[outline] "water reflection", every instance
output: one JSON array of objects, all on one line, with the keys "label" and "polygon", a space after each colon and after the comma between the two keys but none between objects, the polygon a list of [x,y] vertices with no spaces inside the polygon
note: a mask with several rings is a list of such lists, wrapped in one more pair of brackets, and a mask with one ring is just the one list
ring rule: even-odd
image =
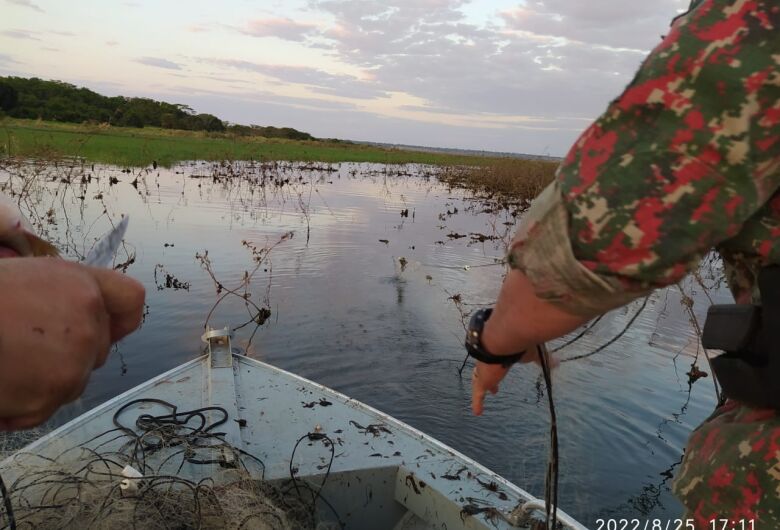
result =
[{"label": "water reflection", "polygon": [[[332,387],[406,421],[481,462],[535,494],[542,495],[547,452],[548,413],[538,389],[538,370],[530,366],[513,370],[498,396],[491,397],[484,417],[470,416],[468,380],[457,375],[463,356],[463,320],[468,312],[495,299],[505,269],[499,264],[520,212],[439,184],[430,166],[322,165],[278,163],[186,164],[167,170],[31,163],[1,170],[7,193],[24,192],[22,205],[38,229],[75,259],[81,258],[121,213],[131,215],[130,229],[118,262],[127,262],[127,273],[146,284],[148,307],[141,330],[118,345],[106,366],[97,372],[80,402],[57,415],[61,422],[198,354],[204,321],[237,327],[237,342],[256,357]],[[642,299],[602,317],[559,354],[571,358],[601,349],[591,356],[561,365],[555,376],[561,458],[561,506],[590,527],[600,515],[677,518],[681,509],[669,492],[669,477],[678,464],[688,432],[710,413],[715,403],[710,378],[689,385],[686,373],[698,349],[680,291],[674,288],[652,295],[641,312]],[[694,309],[700,319],[708,301],[692,279],[682,287],[696,293]],[[727,295],[715,288],[716,301]]]}]

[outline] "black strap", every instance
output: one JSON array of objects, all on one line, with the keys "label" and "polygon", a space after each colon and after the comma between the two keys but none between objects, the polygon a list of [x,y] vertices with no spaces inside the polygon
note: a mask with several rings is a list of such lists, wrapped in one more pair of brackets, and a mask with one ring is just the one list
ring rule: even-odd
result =
[{"label": "black strap", "polygon": [[761,306],[735,305],[724,306],[716,305],[710,307],[702,336],[702,343],[705,348],[726,351],[711,360],[711,367],[724,396],[756,408],[769,408],[780,410],[780,387],[777,383],[780,378],[780,265],[768,265],[760,270],[758,277]]},{"label": "black strap", "polygon": [[485,308],[475,311],[471,318],[467,332],[465,344],[468,355],[486,364],[497,364],[508,367],[517,362],[525,355],[525,351],[509,355],[495,355],[488,352],[481,343],[481,335],[485,324],[492,314],[493,308]]},{"label": "black strap", "polygon": [[470,356],[486,364],[499,364],[507,367],[521,360],[526,352],[524,351],[516,354],[508,355],[494,355],[482,350],[468,346],[467,351]]}]

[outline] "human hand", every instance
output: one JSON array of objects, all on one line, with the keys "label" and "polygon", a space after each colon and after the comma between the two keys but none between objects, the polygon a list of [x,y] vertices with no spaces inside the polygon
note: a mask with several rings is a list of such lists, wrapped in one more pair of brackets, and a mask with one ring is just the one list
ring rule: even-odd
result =
[{"label": "human hand", "polygon": [[509,367],[505,367],[501,365],[487,364],[476,360],[476,365],[472,373],[472,410],[473,414],[478,416],[482,414],[485,398],[488,392],[495,395],[499,389],[499,384],[509,371]]},{"label": "human hand", "polygon": [[[540,362],[536,345],[565,335],[587,322],[589,317],[570,313],[538,297],[530,281],[520,269],[511,269],[504,280],[497,302],[490,317],[485,323],[481,339],[484,349],[494,355],[509,355],[524,350],[528,351],[521,362]],[[496,394],[500,382],[505,377],[507,370],[499,366],[487,367],[478,362],[472,382],[472,410],[475,415],[480,415],[483,410],[483,402],[488,392]],[[548,356],[549,368],[554,368],[559,363]]]},{"label": "human hand", "polygon": [[41,258],[10,258],[0,260],[0,291],[4,296],[4,303],[0,305],[0,430],[15,430],[33,427],[48,419],[60,406],[76,399],[83,392],[92,370],[103,365],[112,344],[140,326],[144,300],[144,288],[139,282],[112,270],[99,269],[57,259]]},{"label": "human hand", "polygon": [[[509,367],[476,361],[476,364],[472,374],[472,410],[473,414],[478,416],[482,414],[484,409],[484,401],[488,393],[495,394],[499,391],[499,385],[509,371]],[[521,359],[520,363],[534,363],[541,364],[538,349],[533,346]],[[552,370],[560,364],[558,360],[548,356],[549,365]]]}]

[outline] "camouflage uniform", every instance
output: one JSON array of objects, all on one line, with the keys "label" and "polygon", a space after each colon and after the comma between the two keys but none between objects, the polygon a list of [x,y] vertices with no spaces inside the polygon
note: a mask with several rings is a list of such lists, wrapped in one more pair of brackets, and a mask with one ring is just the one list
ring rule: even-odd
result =
[{"label": "camouflage uniform", "polygon": [[[509,251],[510,264],[527,274],[539,296],[567,310],[590,318],[685,277],[713,247],[723,256],[730,286],[739,303],[755,301],[757,271],[765,264],[780,264],[780,107],[780,3],[776,0],[697,0],[688,12],[674,20],[668,35],[648,57],[628,87],[579,138],[560,167],[555,181],[534,201]],[[730,401],[692,434],[674,489],[700,528],[710,528],[710,518],[756,519],[756,529],[780,528],[780,419],[775,411],[758,411]]]}]

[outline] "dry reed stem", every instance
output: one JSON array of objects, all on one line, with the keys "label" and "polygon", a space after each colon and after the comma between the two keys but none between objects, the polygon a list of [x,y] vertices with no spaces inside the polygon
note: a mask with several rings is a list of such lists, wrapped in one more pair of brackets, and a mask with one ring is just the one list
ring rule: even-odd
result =
[{"label": "dry reed stem", "polygon": [[496,198],[503,202],[518,203],[526,205],[542,191],[554,178],[557,162],[534,160],[512,159],[507,158],[493,161],[483,166],[467,166],[445,167],[438,176],[440,180],[452,186],[469,189],[476,192],[488,194],[492,198]]}]

